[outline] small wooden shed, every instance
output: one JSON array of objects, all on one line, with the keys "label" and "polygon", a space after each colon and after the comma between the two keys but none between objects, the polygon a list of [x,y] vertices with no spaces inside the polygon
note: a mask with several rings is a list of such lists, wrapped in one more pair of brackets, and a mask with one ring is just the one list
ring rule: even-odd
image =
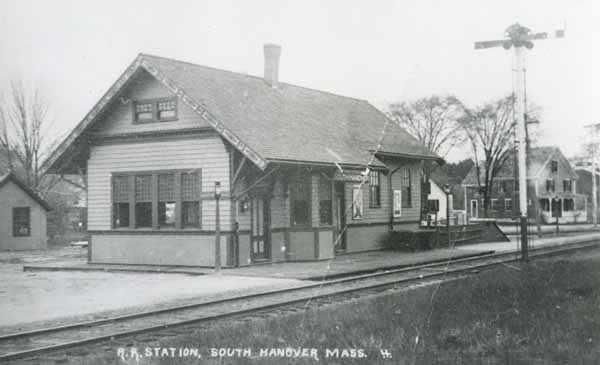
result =
[{"label": "small wooden shed", "polygon": [[47,218],[46,213],[51,210],[50,206],[13,173],[10,172],[0,177],[0,250],[25,250],[42,249],[46,247],[47,239],[47,230],[46,230]]}]

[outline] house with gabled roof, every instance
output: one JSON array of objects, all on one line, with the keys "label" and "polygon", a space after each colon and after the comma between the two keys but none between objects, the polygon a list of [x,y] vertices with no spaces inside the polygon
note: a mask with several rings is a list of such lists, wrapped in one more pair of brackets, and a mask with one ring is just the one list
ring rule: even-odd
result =
[{"label": "house with gabled roof", "polygon": [[280,82],[278,75],[281,46],[265,45],[265,77],[257,77],[145,54],[140,54],[92,109],[58,147],[43,166],[51,172],[62,174],[79,173],[86,176],[90,262],[103,263],[154,264],[212,266],[218,263],[229,266],[268,262],[329,259],[339,252],[354,252],[381,248],[383,236],[391,229],[412,229],[419,225],[421,164],[423,160],[443,161],[366,101]]},{"label": "house with gabled roof", "polygon": [[46,248],[47,242],[47,233],[46,229],[47,219],[47,214],[51,209],[47,202],[32,190],[14,173],[10,171],[0,177],[0,250],[25,250],[42,249]]},{"label": "house with gabled roof", "polygon": [[[530,148],[527,159],[528,167],[527,176],[528,188],[528,217],[536,217],[538,208],[542,223],[554,223],[558,217],[559,223],[583,222],[587,220],[585,195],[577,193],[577,184],[578,176],[574,168],[558,147],[552,146]],[[519,206],[518,182],[515,178],[516,174],[514,157],[509,157],[506,163],[495,178],[488,217],[511,220],[518,216]],[[483,199],[476,173],[475,165],[469,172],[461,184],[464,189],[465,201],[468,205],[467,214],[469,218],[484,218]],[[483,182],[483,170],[479,181]],[[536,205],[533,199],[538,199]]]}]

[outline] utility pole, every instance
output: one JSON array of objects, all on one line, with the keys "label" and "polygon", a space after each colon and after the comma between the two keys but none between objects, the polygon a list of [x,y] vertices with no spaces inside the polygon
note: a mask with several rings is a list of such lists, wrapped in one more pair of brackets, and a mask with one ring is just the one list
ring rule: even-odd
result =
[{"label": "utility pole", "polygon": [[598,201],[597,196],[596,166],[596,158],[597,136],[598,128],[600,127],[600,123],[593,123],[585,126],[585,128],[590,128],[592,133],[591,134],[592,141],[591,144],[591,148],[592,170],[591,174],[592,180],[592,209],[593,225],[596,229],[598,220],[597,213],[598,209],[597,204]]},{"label": "utility pole", "polygon": [[[482,49],[502,46],[505,49],[513,49],[514,72],[516,135],[518,172],[519,192],[519,215],[521,231],[521,249],[523,261],[528,261],[528,243],[527,230],[528,226],[527,213],[527,185],[526,176],[527,172],[526,157],[525,106],[524,61],[524,47],[528,49],[534,48],[532,40],[539,39],[548,39],[548,33],[538,33],[532,34],[530,29],[516,23],[507,28],[506,33],[508,38],[500,40],[484,41],[475,43],[475,49]],[[556,31],[553,35],[557,38],[564,37],[564,31]]]}]

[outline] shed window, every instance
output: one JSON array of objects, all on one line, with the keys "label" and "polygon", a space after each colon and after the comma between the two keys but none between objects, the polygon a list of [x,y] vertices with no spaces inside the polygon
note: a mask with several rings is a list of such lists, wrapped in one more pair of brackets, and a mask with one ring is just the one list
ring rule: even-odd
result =
[{"label": "shed window", "polygon": [[321,225],[332,225],[332,186],[329,180],[322,176],[320,176],[319,183],[319,220]]},{"label": "shed window", "polygon": [[380,180],[380,171],[369,171],[369,204],[370,208],[377,208],[381,206]]},{"label": "shed window", "polygon": [[13,227],[13,237],[23,237],[31,235],[30,228],[30,207],[13,207],[12,211]]},{"label": "shed window", "polygon": [[168,121],[172,121],[177,119],[177,103],[176,99],[162,99],[158,100],[148,100],[136,102],[134,104],[134,122],[141,123],[163,122]]},{"label": "shed window", "polygon": [[130,197],[129,178],[128,176],[113,176],[113,183],[112,193],[113,203],[113,227],[117,228],[122,227],[129,227],[130,223],[130,205],[129,201]]},{"label": "shed window", "polygon": [[411,172],[409,168],[403,168],[401,172],[402,199],[402,207],[407,208],[412,206],[411,189]]},{"label": "shed window", "polygon": [[290,187],[291,220],[292,225],[297,226],[307,226],[311,225],[310,205],[311,191],[310,176],[299,176],[291,182]]}]

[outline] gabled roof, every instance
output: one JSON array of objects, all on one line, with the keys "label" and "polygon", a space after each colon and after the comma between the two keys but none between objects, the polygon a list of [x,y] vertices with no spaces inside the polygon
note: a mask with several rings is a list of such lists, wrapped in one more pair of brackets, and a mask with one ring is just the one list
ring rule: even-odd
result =
[{"label": "gabled roof", "polygon": [[[555,146],[542,146],[538,147],[530,148],[528,155],[528,166],[527,179],[532,179],[537,177],[551,160],[556,156],[562,157],[567,163],[570,163],[564,156],[559,148]],[[515,176],[515,157],[514,153],[511,153],[506,162],[495,178],[499,180],[505,179],[512,180]],[[463,181],[461,185],[468,186],[478,185],[476,174],[476,166],[473,166]],[[571,171],[570,177],[576,180],[577,176],[572,168]],[[481,181],[484,180],[483,176],[484,172],[482,167],[480,174]]]},{"label": "gabled roof", "polygon": [[45,209],[47,211],[53,210],[48,203],[40,197],[32,190],[20,179],[12,172],[8,172],[0,177],[0,190],[7,182],[11,181],[14,183]]},{"label": "gabled roof", "polygon": [[371,158],[374,151],[400,157],[424,159],[443,160],[390,120],[382,113],[366,101],[315,90],[286,83],[279,83],[277,88],[273,88],[262,78],[144,54],[140,54],[121,77],[92,110],[56,150],[44,166],[56,170],[55,164],[80,135],[92,125],[97,117],[116,97],[127,82],[142,67],[176,95],[236,148],[263,170],[269,162],[297,161],[295,162],[359,165],[382,165],[378,160]]}]

